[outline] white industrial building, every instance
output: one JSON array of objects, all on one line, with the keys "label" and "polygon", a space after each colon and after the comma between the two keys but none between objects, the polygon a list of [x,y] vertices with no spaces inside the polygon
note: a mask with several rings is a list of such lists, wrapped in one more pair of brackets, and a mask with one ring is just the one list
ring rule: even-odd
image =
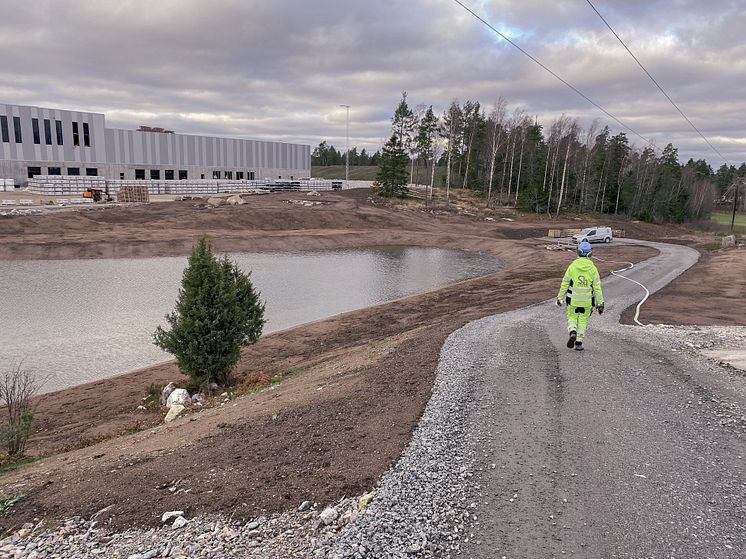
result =
[{"label": "white industrial building", "polygon": [[12,179],[16,187],[25,186],[29,179],[36,176],[94,176],[113,181],[128,180],[176,181],[181,180],[222,180],[237,181],[260,180],[296,180],[310,177],[310,145],[180,134],[167,131],[141,131],[107,128],[104,114],[18,105],[0,104],[0,178]]}]

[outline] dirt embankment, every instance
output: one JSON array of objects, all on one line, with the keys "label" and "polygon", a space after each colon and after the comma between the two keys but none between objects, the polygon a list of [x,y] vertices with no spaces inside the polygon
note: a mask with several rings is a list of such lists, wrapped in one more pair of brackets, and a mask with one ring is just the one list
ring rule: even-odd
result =
[{"label": "dirt embankment", "polygon": [[[32,452],[45,454],[127,432],[138,431],[72,452],[57,455],[0,478],[0,493],[24,496],[14,505],[12,514],[0,519],[0,527],[9,528],[36,517],[56,520],[75,514],[88,515],[114,503],[108,522],[115,527],[155,523],[161,512],[177,508],[191,515],[201,512],[220,512],[244,518],[297,506],[303,499],[325,503],[369,489],[403,449],[429,397],[440,347],[448,334],[469,320],[553,297],[560,276],[571,255],[547,251],[542,243],[526,239],[545,233],[548,223],[531,217],[512,222],[478,209],[459,209],[457,203],[428,214],[416,205],[391,208],[369,200],[365,191],[311,198],[322,203],[308,208],[287,201],[304,195],[274,195],[252,198],[247,206],[208,209],[195,201],[0,220],[0,258],[61,258],[186,254],[198,236],[209,233],[220,250],[300,250],[379,245],[423,245],[490,252],[504,261],[507,270],[446,288],[272,334],[245,350],[236,369],[238,378],[294,370],[301,371],[272,390],[228,401],[225,405],[160,426],[160,413],[136,410],[151,383],[161,384],[182,378],[173,362],[44,396],[37,411],[38,435],[32,440]],[[641,247],[598,247],[617,258],[638,261],[654,253]]]},{"label": "dirt embankment", "polygon": [[[746,249],[741,248],[703,252],[698,263],[673,282],[652,296],[642,308],[640,320],[644,323],[655,323],[709,326],[746,326]],[[632,323],[633,309],[627,309],[622,318],[625,323]]]}]

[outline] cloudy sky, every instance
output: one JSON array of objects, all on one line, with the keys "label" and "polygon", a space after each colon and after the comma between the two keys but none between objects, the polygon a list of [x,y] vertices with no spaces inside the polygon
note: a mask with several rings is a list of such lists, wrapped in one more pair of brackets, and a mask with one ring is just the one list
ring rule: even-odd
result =
[{"label": "cloudy sky", "polygon": [[[296,141],[315,145],[324,138],[340,148],[345,144],[345,110],[338,105],[350,104],[350,144],[375,151],[389,134],[391,116],[403,90],[408,92],[411,105],[427,104],[440,114],[452,99],[477,100],[487,107],[502,95],[512,109],[521,107],[545,124],[564,113],[586,125],[597,117],[617,131],[621,128],[479,22],[452,0],[0,0],[3,16],[0,20],[0,102],[104,112],[109,126],[132,128],[142,124],[167,127],[179,132]],[[593,0],[596,7],[690,119],[732,164],[746,161],[746,7],[737,0]],[[584,0],[462,0],[468,6],[597,103],[661,147],[672,141],[683,159],[705,157],[715,169],[723,162],[668,103]],[[638,146],[643,141],[627,133]]]}]

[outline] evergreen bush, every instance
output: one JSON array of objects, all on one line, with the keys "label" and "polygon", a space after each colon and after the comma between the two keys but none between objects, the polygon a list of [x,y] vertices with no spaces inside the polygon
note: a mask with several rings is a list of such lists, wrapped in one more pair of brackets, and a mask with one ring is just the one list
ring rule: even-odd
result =
[{"label": "evergreen bush", "polygon": [[240,351],[243,346],[255,342],[260,337],[264,323],[264,306],[250,280],[250,274],[244,273],[226,256],[220,259],[214,255],[210,241],[204,236],[193,248],[184,272],[175,310],[166,317],[170,330],[158,326],[154,334],[154,344],[175,356],[180,370],[191,378],[193,385],[202,387],[214,383],[223,386],[229,384],[231,371],[240,358]]}]

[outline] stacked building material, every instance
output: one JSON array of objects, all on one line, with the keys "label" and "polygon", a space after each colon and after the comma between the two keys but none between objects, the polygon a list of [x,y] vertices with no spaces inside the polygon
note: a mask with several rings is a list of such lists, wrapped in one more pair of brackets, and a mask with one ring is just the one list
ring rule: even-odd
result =
[{"label": "stacked building material", "polygon": [[46,195],[67,196],[81,195],[89,189],[93,188],[105,190],[107,185],[105,177],[86,176],[38,175],[28,180],[28,191],[34,194]]},{"label": "stacked building material", "polygon": [[39,175],[29,180],[28,186],[30,193],[53,196],[65,196],[80,195],[90,188],[107,190],[110,195],[117,195],[122,188],[129,187],[145,188],[151,196],[160,194],[179,195],[232,194],[265,191],[321,191],[338,190],[342,188],[343,181],[303,179],[299,180],[234,180],[228,179],[144,180],[108,180],[102,177],[55,175]]},{"label": "stacked building material", "polygon": [[122,202],[149,202],[149,190],[146,185],[138,184],[131,185],[122,185],[117,194],[117,201]]}]

